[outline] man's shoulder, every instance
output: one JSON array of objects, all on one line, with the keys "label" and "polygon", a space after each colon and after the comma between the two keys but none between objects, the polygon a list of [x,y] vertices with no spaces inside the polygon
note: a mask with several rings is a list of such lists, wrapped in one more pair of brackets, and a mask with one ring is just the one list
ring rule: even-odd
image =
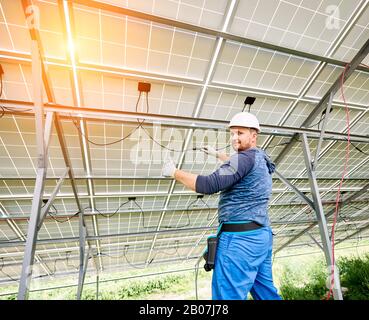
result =
[{"label": "man's shoulder", "polygon": [[251,157],[255,157],[256,154],[260,152],[261,152],[261,150],[255,147],[256,148],[252,147],[254,148],[249,148],[249,149],[238,152],[237,154],[243,156]]}]

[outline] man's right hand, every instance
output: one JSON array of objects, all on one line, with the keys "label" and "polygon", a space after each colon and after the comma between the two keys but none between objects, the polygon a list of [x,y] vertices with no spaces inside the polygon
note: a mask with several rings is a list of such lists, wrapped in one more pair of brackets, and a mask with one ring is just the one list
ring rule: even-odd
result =
[{"label": "man's right hand", "polygon": [[215,157],[218,157],[218,151],[214,148],[208,145],[203,147],[200,150],[204,152],[209,155],[211,155]]}]

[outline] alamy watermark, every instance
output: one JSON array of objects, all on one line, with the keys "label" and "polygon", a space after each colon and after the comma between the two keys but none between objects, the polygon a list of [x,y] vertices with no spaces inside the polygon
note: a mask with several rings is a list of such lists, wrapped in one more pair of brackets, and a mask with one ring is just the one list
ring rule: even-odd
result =
[{"label": "alamy watermark", "polygon": [[34,5],[28,5],[25,11],[26,15],[26,23],[29,29],[40,29],[40,10],[38,6]]},{"label": "alamy watermark", "polygon": [[340,27],[340,11],[338,6],[334,5],[330,5],[326,7],[325,12],[329,15],[326,17],[325,24],[326,28],[330,30],[337,29],[341,28]]}]

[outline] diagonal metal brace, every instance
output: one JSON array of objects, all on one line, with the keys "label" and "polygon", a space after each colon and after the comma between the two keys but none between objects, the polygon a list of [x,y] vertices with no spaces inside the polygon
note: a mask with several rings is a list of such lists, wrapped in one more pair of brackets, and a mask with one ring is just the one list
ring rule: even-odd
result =
[{"label": "diagonal metal brace", "polygon": [[[328,232],[326,218],[325,216],[317,182],[315,172],[312,167],[311,155],[307,137],[305,133],[301,134],[304,157],[307,173],[309,178],[309,182],[311,190],[316,209],[315,211],[318,222],[319,229],[322,242],[322,245],[325,257],[326,263],[328,267],[336,266]],[[335,300],[343,300],[339,276],[339,271],[335,270],[333,274],[334,278],[334,282],[333,295]]]},{"label": "diagonal metal brace", "polygon": [[291,183],[281,174],[276,170],[274,172],[279,179],[288,187],[291,189],[304,201],[315,211],[315,207],[313,202],[303,193],[296,187]]},{"label": "diagonal metal brace", "polygon": [[318,164],[318,160],[323,139],[325,132],[326,125],[328,121],[328,119],[331,109],[333,98],[334,94],[331,91],[328,104],[326,110],[325,115],[322,126],[321,132],[316,151],[315,157],[312,163],[312,169],[315,170],[316,170]]},{"label": "diagonal metal brace", "polygon": [[69,167],[67,167],[64,172],[62,176],[61,176],[50,197],[48,201],[42,209],[41,212],[41,214],[38,226],[38,230],[40,229],[43,223],[44,219],[55,199],[55,198],[59,191],[61,186],[69,171]]}]

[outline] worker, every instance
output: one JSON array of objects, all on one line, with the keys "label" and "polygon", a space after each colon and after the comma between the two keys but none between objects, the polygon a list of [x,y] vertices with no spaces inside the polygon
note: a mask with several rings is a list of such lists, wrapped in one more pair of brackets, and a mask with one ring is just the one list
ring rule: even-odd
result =
[{"label": "worker", "polygon": [[208,146],[201,148],[204,153],[215,156],[223,162],[219,169],[209,175],[199,175],[177,169],[172,159],[168,159],[163,163],[162,176],[171,177],[197,193],[206,194],[213,194],[221,191],[218,207],[218,219],[221,227],[218,242],[212,279],[212,299],[217,300],[244,300],[248,298],[249,291],[254,300],[281,300],[273,281],[272,274],[272,257],[273,235],[267,210],[272,188],[272,175],[275,167],[265,152],[257,147],[257,138],[260,131],[259,122],[253,114],[246,112],[240,112],[233,117],[229,124],[232,146],[236,152],[231,156],[219,152]]}]

